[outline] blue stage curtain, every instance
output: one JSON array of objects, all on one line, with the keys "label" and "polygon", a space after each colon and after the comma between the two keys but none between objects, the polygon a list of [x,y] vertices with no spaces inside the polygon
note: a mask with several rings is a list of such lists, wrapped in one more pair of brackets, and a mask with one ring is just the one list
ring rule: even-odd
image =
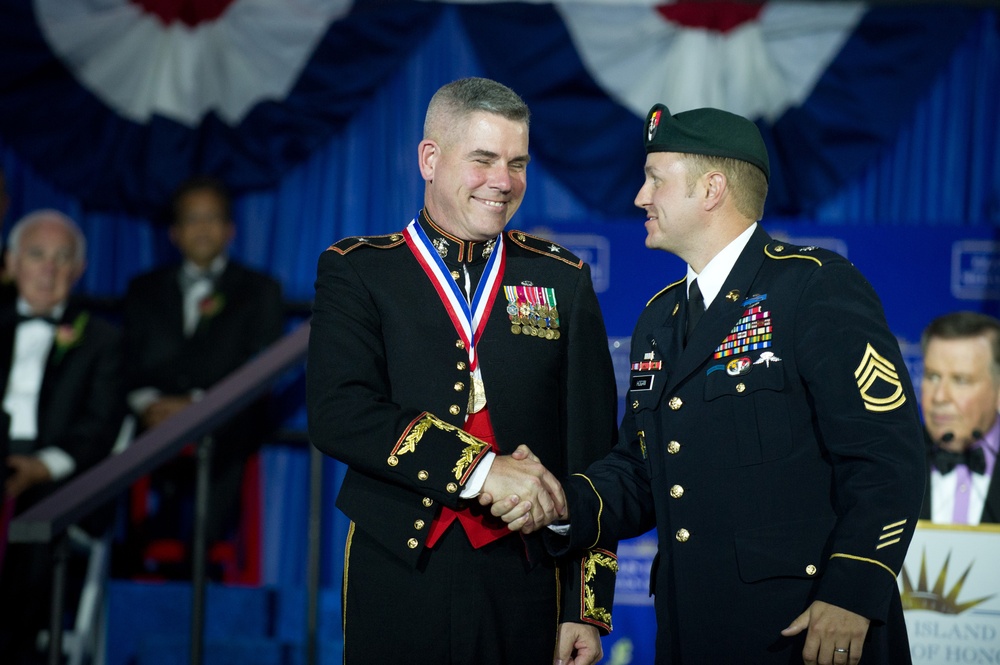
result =
[{"label": "blue stage curtain", "polygon": [[945,225],[961,226],[1000,225],[1000,62],[1000,14],[993,10],[982,13],[977,26],[955,52],[947,69],[919,104],[912,120],[905,125],[894,145],[866,168],[864,172],[816,209],[811,216],[818,223],[846,224],[870,226]]}]

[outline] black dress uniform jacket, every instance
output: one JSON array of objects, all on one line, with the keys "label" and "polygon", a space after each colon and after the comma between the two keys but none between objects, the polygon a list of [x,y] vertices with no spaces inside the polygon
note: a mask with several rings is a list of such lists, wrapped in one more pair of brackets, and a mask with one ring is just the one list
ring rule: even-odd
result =
[{"label": "black dress uniform jacket", "polygon": [[651,574],[658,623],[657,662],[688,665],[706,663],[801,663],[802,635],[788,640],[779,634],[815,599],[842,607],[872,619],[862,663],[910,663],[896,578],[917,520],[923,488],[923,447],[915,397],[898,348],[872,287],[848,261],[831,252],[774,241],[758,227],[685,347],[686,291],[683,279],[657,295],[642,313],[632,337],[630,387],[619,442],[612,454],[566,484],[572,519],[572,542],[632,537],[655,526],[658,530],[658,555]]},{"label": "black dress uniform jacket", "polygon": [[[307,395],[310,439],[317,448],[349,466],[336,504],[357,527],[412,568],[424,551],[428,528],[442,506],[459,507],[461,489],[489,446],[461,431],[469,407],[469,357],[433,286],[399,232],[385,236],[345,239],[330,247],[319,259],[307,371]],[[605,328],[587,265],[562,247],[518,231],[503,232],[506,266],[483,336],[475,344],[486,392],[487,407],[500,453],[509,455],[519,444],[526,444],[556,476],[583,469],[609,451],[615,442],[616,393]],[[614,575],[596,560],[616,566],[612,552],[579,556],[562,571],[562,620],[589,622],[609,631]],[[506,309],[503,284],[554,288],[560,320],[558,340],[513,333]],[[525,540],[532,557],[546,554],[535,533]],[[480,251],[483,246],[450,239],[464,251]],[[424,221],[428,234],[448,235]],[[589,561],[593,576],[582,573],[580,567]]]}]

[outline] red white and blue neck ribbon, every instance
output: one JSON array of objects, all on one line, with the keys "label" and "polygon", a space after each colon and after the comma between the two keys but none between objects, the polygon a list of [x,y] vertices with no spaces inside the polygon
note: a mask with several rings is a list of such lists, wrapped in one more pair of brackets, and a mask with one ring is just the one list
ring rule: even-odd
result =
[{"label": "red white and blue neck ribbon", "polygon": [[483,333],[502,278],[505,265],[505,254],[502,232],[498,237],[472,299],[469,303],[422,228],[415,218],[403,231],[408,246],[432,283],[468,352],[470,373],[476,373],[479,367],[475,351],[475,342]]}]

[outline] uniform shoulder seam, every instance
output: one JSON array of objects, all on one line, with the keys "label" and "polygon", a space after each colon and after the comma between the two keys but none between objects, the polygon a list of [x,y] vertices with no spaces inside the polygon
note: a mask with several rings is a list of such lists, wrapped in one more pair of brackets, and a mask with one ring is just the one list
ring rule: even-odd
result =
[{"label": "uniform shoulder seam", "polygon": [[646,304],[647,308],[651,304],[662,295],[679,285],[686,282],[686,277],[683,278],[668,285],[655,294]]},{"label": "uniform shoulder seam", "polygon": [[529,234],[519,230],[509,230],[506,235],[514,244],[528,251],[552,258],[578,269],[583,267],[584,261],[565,248],[545,238]]},{"label": "uniform shoulder seam", "polygon": [[829,250],[822,250],[814,246],[800,246],[794,245],[780,241],[773,241],[764,246],[764,254],[769,258],[777,260],[794,259],[813,261],[819,266],[823,265],[822,254]]},{"label": "uniform shoulder seam", "polygon": [[389,234],[370,236],[355,236],[344,238],[329,246],[326,251],[333,251],[342,255],[361,247],[371,247],[377,249],[387,249],[395,247],[405,242],[405,238],[401,232]]}]

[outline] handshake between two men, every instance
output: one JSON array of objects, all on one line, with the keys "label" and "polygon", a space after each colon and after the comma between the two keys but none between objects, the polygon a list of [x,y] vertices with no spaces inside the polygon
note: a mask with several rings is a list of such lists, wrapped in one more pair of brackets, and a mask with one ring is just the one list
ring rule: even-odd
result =
[{"label": "handshake between two men", "polygon": [[511,531],[519,531],[526,534],[539,530],[557,520],[569,520],[569,511],[563,488],[558,480],[523,443],[512,454],[495,457],[478,499],[481,506],[489,506],[493,515],[502,519]]}]

